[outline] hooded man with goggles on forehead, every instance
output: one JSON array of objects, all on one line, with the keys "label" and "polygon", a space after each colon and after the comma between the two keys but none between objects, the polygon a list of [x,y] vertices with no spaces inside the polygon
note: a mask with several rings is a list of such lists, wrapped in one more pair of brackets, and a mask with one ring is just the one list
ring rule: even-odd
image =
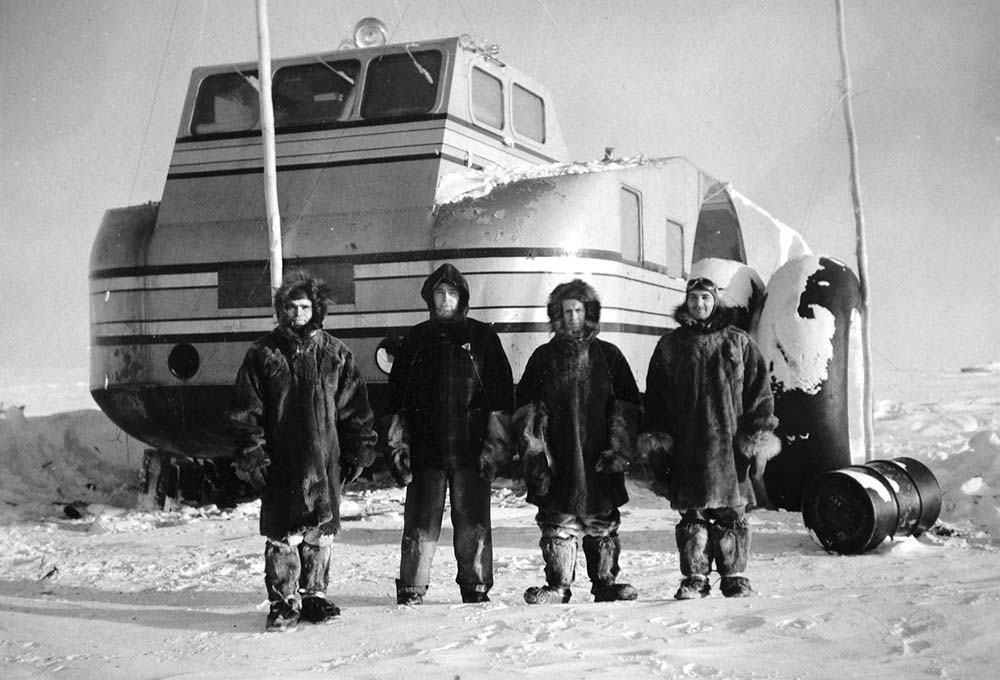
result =
[{"label": "hooded man with goggles on forehead", "polygon": [[751,479],[761,477],[767,460],[780,453],[780,442],[773,433],[776,426],[769,372],[760,350],[747,333],[731,324],[732,312],[721,304],[717,285],[708,278],[695,278],[688,282],[684,301],[673,313],[679,325],[661,337],[651,357],[647,375],[640,451],[648,460],[654,474],[653,490],[669,499],[672,507],[682,514],[675,531],[683,578],[676,599],[702,598],[710,593],[709,575],[713,564],[721,577],[721,591],[726,598],[753,595],[748,579],[740,574],[747,568],[751,531],[744,512],[757,503]]}]

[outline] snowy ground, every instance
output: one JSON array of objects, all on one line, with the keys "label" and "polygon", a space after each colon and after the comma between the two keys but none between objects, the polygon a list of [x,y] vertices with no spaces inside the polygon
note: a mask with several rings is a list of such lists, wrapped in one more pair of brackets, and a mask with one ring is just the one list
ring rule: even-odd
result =
[{"label": "snowy ground", "polygon": [[[756,598],[726,601],[717,592],[705,600],[680,602],[671,599],[679,577],[673,532],[677,516],[642,486],[631,485],[632,502],[623,509],[623,577],[641,590],[638,602],[592,604],[582,559],[571,604],[530,608],[520,597],[525,588],[543,582],[533,511],[515,487],[497,486],[494,493],[495,588],[487,605],[461,605],[447,528],[435,561],[434,582],[423,607],[400,607],[393,604],[403,492],[395,489],[356,489],[349,498],[360,517],[347,521],[335,547],[330,596],[344,609],[338,621],[281,635],[262,633],[265,614],[261,538],[256,534],[257,506],[251,503],[226,513],[210,508],[151,513],[128,510],[142,449],[90,409],[83,386],[0,387],[0,400],[27,407],[5,411],[0,428],[0,678],[267,678],[271,677],[428,678],[590,677],[601,678],[994,678],[1000,631],[1000,371],[946,375],[892,374],[881,378],[876,426],[878,458],[914,457],[928,465],[941,484],[943,506],[939,525],[919,538],[898,538],[862,556],[828,555],[812,543],[797,513],[760,510],[751,516],[755,542],[748,575],[759,592]],[[83,519],[67,519],[63,507],[72,500],[88,503]]]}]

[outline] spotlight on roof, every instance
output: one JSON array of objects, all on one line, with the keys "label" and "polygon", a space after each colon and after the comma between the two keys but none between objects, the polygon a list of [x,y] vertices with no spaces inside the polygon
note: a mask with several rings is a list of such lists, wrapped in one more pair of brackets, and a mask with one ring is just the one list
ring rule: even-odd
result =
[{"label": "spotlight on roof", "polygon": [[387,30],[385,24],[379,19],[372,17],[368,17],[361,20],[356,24],[353,32],[355,45],[360,48],[381,46],[386,44],[387,40]]}]

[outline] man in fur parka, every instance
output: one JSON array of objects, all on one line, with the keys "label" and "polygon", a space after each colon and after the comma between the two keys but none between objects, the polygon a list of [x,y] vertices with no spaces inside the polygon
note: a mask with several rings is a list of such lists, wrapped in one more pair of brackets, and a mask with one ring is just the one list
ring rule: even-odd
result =
[{"label": "man in fur parka", "polygon": [[684,600],[709,595],[712,561],[721,577],[721,591],[727,598],[753,595],[748,579],[741,575],[748,563],[751,533],[744,511],[756,502],[751,479],[762,475],[766,461],[780,453],[780,442],[773,433],[776,426],[769,372],[759,349],[747,333],[730,324],[730,312],[720,303],[717,286],[708,278],[695,278],[687,283],[685,301],[673,312],[679,327],[661,337],[652,355],[647,373],[643,434],[640,438],[640,449],[653,470],[655,492],[665,495],[682,515],[675,532],[683,578],[675,597]]},{"label": "man in fur parka", "polygon": [[376,437],[366,387],[352,353],[346,345],[321,329],[330,296],[322,282],[301,272],[290,272],[274,296],[274,308],[278,321],[277,327],[251,346],[237,375],[229,415],[237,447],[234,467],[238,476],[261,494],[260,532],[265,538],[265,583],[271,605],[265,628],[274,632],[295,627],[300,618],[318,624],[341,613],[327,598],[332,539],[340,527],[339,511],[342,486],[355,479],[374,460]]},{"label": "man in fur parka", "polygon": [[486,602],[493,583],[491,523],[491,483],[497,473],[513,456],[510,438],[510,415],[513,408],[513,380],[510,365],[497,333],[489,325],[468,317],[470,293],[467,281],[458,269],[446,262],[424,281],[421,292],[431,317],[407,331],[395,355],[389,379],[387,455],[390,470],[399,484],[407,487],[397,594],[397,604],[420,605],[429,587],[431,564],[441,529],[446,496],[450,492],[458,586],[464,603]]},{"label": "man in fur parka", "polygon": [[595,602],[636,599],[637,591],[628,583],[615,583],[620,569],[619,508],[628,501],[624,473],[633,459],[641,407],[638,388],[625,357],[615,345],[598,339],[601,304],[593,287],[578,279],[556,286],[549,297],[547,311],[554,337],[532,353],[517,389],[514,429],[521,450],[529,501],[539,507],[535,519],[541,530],[540,546],[545,564],[546,586],[527,588],[523,598],[530,604],[569,602],[575,574],[579,538],[582,543]]}]

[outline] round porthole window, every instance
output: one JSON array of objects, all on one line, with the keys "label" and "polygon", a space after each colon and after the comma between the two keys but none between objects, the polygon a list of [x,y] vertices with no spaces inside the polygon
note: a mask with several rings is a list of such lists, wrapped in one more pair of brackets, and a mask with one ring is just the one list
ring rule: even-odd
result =
[{"label": "round porthole window", "polygon": [[200,365],[200,358],[198,353],[194,346],[188,343],[180,343],[173,347],[168,356],[168,365],[169,369],[173,375],[182,380],[187,380],[194,376],[198,370]]}]

